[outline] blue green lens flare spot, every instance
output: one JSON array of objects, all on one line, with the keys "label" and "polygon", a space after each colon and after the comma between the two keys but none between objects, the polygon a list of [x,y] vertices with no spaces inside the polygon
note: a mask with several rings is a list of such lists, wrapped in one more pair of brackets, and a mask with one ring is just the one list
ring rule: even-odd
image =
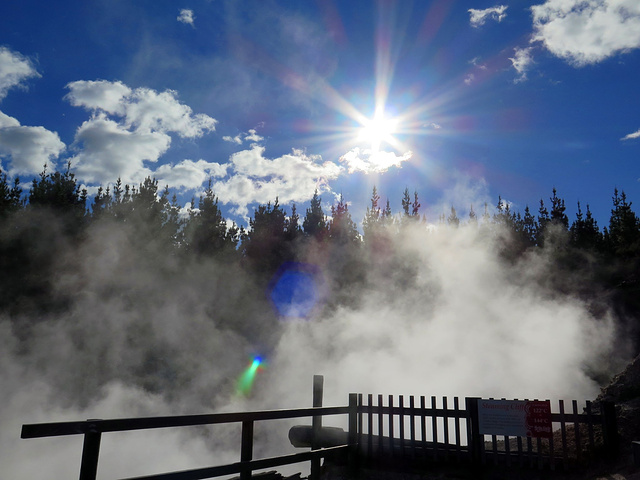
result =
[{"label": "blue green lens flare spot", "polygon": [[257,374],[263,362],[261,357],[255,357],[250,365],[243,373],[240,377],[238,381],[236,390],[238,395],[242,395],[245,396],[249,395]]}]

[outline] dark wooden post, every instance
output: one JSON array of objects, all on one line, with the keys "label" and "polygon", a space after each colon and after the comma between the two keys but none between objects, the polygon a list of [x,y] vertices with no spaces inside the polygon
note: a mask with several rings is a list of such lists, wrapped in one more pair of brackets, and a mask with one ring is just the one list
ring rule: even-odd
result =
[{"label": "dark wooden post", "polygon": [[[242,421],[241,446],[241,462],[249,462],[252,460],[253,450],[253,436],[254,422],[250,420]],[[252,473],[250,467],[245,467],[240,473],[240,480],[249,480]]]},{"label": "dark wooden post", "polygon": [[615,405],[613,402],[602,402],[602,416],[605,447],[610,458],[615,458],[619,452],[619,441],[617,427],[617,423]]},{"label": "dark wooden post", "polygon": [[358,445],[357,441],[358,437],[358,433],[357,429],[358,425],[358,395],[352,392],[349,396],[348,442],[349,446],[348,457],[348,468],[351,478],[356,478],[358,467]]},{"label": "dark wooden post", "polygon": [[[314,408],[323,406],[323,375],[313,375],[313,392],[312,405]],[[321,447],[318,441],[322,425],[322,416],[318,415],[314,415],[312,418],[312,438],[311,447],[313,451]],[[320,458],[318,457],[311,460],[311,465],[310,476],[311,480],[318,480],[320,476]]]},{"label": "dark wooden post", "polygon": [[479,465],[481,462],[481,453],[483,437],[479,430],[479,421],[478,406],[479,398],[473,397],[464,398],[467,412],[468,432],[470,436],[468,440],[469,446],[469,451],[472,463]]},{"label": "dark wooden post", "polygon": [[79,480],[96,480],[98,462],[101,439],[101,433],[97,428],[95,424],[90,424],[84,437],[83,448]]}]

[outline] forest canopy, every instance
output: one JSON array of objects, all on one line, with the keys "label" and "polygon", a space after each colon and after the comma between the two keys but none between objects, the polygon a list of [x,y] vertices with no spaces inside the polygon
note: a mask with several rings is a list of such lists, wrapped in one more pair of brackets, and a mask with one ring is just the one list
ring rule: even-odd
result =
[{"label": "forest canopy", "polygon": [[[274,323],[277,315],[270,308],[265,289],[275,272],[290,261],[321,265],[329,277],[326,310],[358,304],[359,293],[370,286],[374,272],[385,274],[394,282],[406,286],[416,274],[409,260],[394,248],[394,238],[404,235],[407,227],[418,228],[423,236],[437,235],[440,229],[476,229],[480,238],[494,242],[504,265],[516,265],[521,259],[543,251],[551,256],[547,274],[537,280],[554,295],[573,295],[588,303],[596,316],[606,305],[614,309],[622,332],[633,334],[635,353],[640,350],[637,334],[640,321],[640,285],[637,272],[640,265],[640,221],[623,191],[614,190],[609,225],[599,226],[588,205],[578,203],[575,218],[567,218],[565,201],[555,189],[533,210],[527,206],[521,213],[499,198],[495,206],[470,206],[468,218],[460,218],[453,206],[433,223],[422,215],[418,192],[405,189],[401,200],[402,210],[395,213],[374,187],[363,219],[353,219],[346,199],[340,196],[328,212],[323,211],[321,195],[317,190],[305,212],[298,212],[296,205],[282,206],[277,199],[255,208],[247,228],[226,220],[210,183],[198,200],[193,200],[186,216],[168,187],[160,188],[157,180],[148,177],[140,185],[124,185],[118,178],[110,188],[100,188],[92,198],[80,187],[69,165],[63,172],[45,170],[26,188],[0,171],[0,252],[2,276],[0,283],[0,310],[11,317],[16,331],[27,336],[30,326],[53,313],[60,314],[71,305],[75,292],[60,287],[65,278],[97,274],[86,267],[87,258],[126,246],[136,270],[149,269],[151,276],[174,275],[192,264],[215,265],[215,276],[239,279],[233,285],[254,301],[250,316],[241,308],[224,312],[226,326],[241,333],[252,331],[251,315],[268,316]],[[116,285],[101,293],[107,301],[117,291],[136,302],[141,292],[123,291]]]}]

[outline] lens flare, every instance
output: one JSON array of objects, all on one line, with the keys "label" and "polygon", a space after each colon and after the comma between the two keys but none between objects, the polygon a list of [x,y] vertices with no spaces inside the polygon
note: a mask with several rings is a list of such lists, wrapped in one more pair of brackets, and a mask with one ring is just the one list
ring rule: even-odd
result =
[{"label": "lens flare", "polygon": [[257,374],[261,370],[261,366],[263,362],[261,357],[254,357],[250,365],[243,373],[238,380],[236,390],[237,394],[245,396],[249,395]]}]

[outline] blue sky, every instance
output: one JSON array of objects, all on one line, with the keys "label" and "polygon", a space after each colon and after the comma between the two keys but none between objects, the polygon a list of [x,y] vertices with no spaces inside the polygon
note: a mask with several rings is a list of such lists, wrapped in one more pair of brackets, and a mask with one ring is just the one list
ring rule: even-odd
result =
[{"label": "blue sky", "polygon": [[424,213],[431,222],[452,205],[465,217],[471,203],[478,212],[486,201],[493,207],[500,195],[522,213],[527,203],[536,213],[540,198],[548,199],[554,186],[565,200],[572,220],[577,202],[589,203],[601,227],[607,224],[614,187],[625,191],[636,207],[640,202],[640,4],[636,0],[436,1],[256,1],[242,0],[128,1],[112,0],[70,1],[4,0],[0,5],[0,160],[3,170],[27,181],[47,163],[61,169],[70,160],[77,177],[92,192],[117,180],[136,185],[150,174],[179,194],[182,205],[200,194],[210,178],[227,217],[243,224],[257,204],[279,199],[286,206],[295,201],[301,213],[317,187],[327,210],[341,192],[351,202],[354,219],[360,223],[374,184],[398,213],[404,188],[418,192]]}]

